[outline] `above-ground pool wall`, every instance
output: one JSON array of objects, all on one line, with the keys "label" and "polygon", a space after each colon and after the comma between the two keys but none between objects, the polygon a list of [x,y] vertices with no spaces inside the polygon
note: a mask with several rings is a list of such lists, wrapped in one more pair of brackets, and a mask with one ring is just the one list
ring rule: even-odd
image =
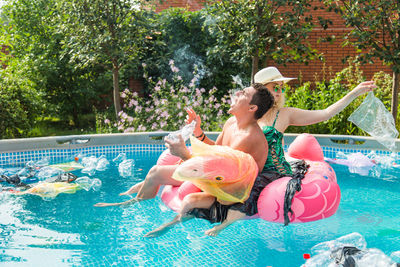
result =
[{"label": "above-ground pool wall", "polygon": [[[88,135],[81,135],[17,139],[0,140],[0,166],[11,166],[22,165],[31,160],[35,161],[47,156],[54,162],[61,162],[80,153],[97,156],[112,151],[112,154],[127,153],[131,152],[147,154],[146,153],[162,152],[165,148],[163,138],[169,132],[153,132],[149,133],[110,134]],[[314,135],[322,147],[324,152],[325,157],[334,158],[337,151],[351,153],[360,152],[365,154],[373,150],[378,153],[387,154],[392,153],[372,137],[352,136],[318,135]],[[298,134],[285,134],[285,149],[295,139]],[[207,132],[207,136],[214,140],[218,137],[219,132]],[[400,152],[400,140],[396,139],[396,153]]]}]

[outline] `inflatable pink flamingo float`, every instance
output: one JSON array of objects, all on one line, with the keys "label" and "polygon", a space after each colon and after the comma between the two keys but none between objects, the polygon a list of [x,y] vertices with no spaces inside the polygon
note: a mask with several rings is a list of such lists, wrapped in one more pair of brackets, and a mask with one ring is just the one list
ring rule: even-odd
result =
[{"label": "inflatable pink flamingo float", "polygon": [[[341,194],[340,189],[336,181],[336,176],[334,171],[330,165],[324,161],[323,153],[321,148],[316,139],[311,134],[302,134],[297,137],[289,147],[287,155],[288,159],[303,159],[310,166],[301,182],[301,190],[295,193],[292,202],[291,208],[292,212],[289,217],[291,223],[301,223],[319,220],[332,216],[337,211],[340,201]],[[283,177],[271,183],[262,191],[258,201],[258,214],[260,218],[268,221],[280,223],[284,223],[284,203],[286,188],[289,181],[293,177]],[[181,202],[186,195],[201,190],[186,180],[180,187],[166,186],[163,191],[161,197],[164,203],[172,209],[176,211],[180,209]],[[171,157],[169,153],[163,153],[163,157],[160,157],[159,164],[165,162],[172,163],[177,163],[179,159],[172,160],[170,158],[166,161],[165,157]]]}]

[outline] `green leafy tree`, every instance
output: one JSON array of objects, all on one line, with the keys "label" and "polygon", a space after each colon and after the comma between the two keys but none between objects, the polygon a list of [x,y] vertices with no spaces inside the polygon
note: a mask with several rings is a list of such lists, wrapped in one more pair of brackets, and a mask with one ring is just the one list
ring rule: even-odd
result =
[{"label": "green leafy tree", "polygon": [[[19,73],[31,82],[24,83],[25,87],[32,86],[32,88],[24,88],[38,91],[47,103],[45,115],[58,117],[67,122],[71,121],[75,126],[79,126],[79,115],[91,112],[90,104],[95,102],[99,91],[94,90],[100,87],[97,82],[105,71],[99,68],[95,69],[83,68],[70,64],[69,55],[65,55],[63,46],[66,38],[61,29],[64,25],[60,11],[57,5],[59,0],[7,0],[6,4],[2,7],[3,21],[0,26],[0,43],[7,44],[10,54],[4,54],[1,60],[8,65],[18,66],[25,71]],[[10,70],[3,75],[12,75]]]},{"label": "green leafy tree", "polygon": [[354,45],[358,50],[360,54],[356,58],[359,62],[366,63],[373,63],[373,59],[377,58],[389,65],[393,72],[392,96],[391,107],[393,117],[396,121],[398,110],[398,102],[400,69],[400,5],[399,1],[389,0],[371,1],[373,0],[360,0],[356,1],[348,0],[325,0],[325,3],[329,6],[329,10],[340,14],[344,20],[347,27],[351,29],[345,37],[345,45]]},{"label": "green leafy tree", "polygon": [[63,30],[67,32],[68,40],[65,44],[66,51],[71,57],[71,62],[79,66],[100,65],[112,71],[113,83],[113,99],[116,117],[121,110],[119,77],[121,68],[132,58],[137,58],[141,51],[145,45],[148,34],[148,25],[146,22],[146,10],[142,9],[140,5],[143,1],[127,0],[112,0],[104,1],[96,0],[92,1],[84,0],[68,0],[62,2],[61,9],[66,21]]},{"label": "green leafy tree", "polygon": [[[210,28],[218,37],[219,42],[209,52],[218,57],[232,56],[237,61],[247,62],[248,67],[251,61],[252,78],[258,70],[260,62],[265,62],[272,59],[279,64],[295,62],[306,62],[317,55],[316,51],[312,49],[306,40],[314,25],[312,16],[310,10],[311,9],[310,0],[240,0],[236,1],[223,0],[219,1],[211,1],[213,4],[210,9],[209,25],[214,27]],[[318,18],[323,26],[327,27],[328,21],[322,18]]]},{"label": "green leafy tree", "polygon": [[24,74],[28,70],[26,66],[15,65],[13,61],[8,61],[8,68],[0,68],[0,139],[5,138],[17,138],[26,136],[30,129],[35,126],[35,121],[36,117],[41,115],[45,107],[45,101],[43,101],[43,94],[35,89],[35,86],[32,81],[26,78]]}]

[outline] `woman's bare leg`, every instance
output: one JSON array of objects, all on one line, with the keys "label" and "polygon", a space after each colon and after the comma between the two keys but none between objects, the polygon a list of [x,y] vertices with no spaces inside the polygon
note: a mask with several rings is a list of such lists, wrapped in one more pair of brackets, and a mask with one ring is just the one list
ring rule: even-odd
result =
[{"label": "woman's bare leg", "polygon": [[243,218],[247,215],[246,214],[236,210],[230,210],[232,209],[228,210],[227,218],[219,225],[216,226],[210,229],[205,231],[205,234],[211,236],[216,236],[224,229],[234,222]]},{"label": "woman's bare leg", "polygon": [[171,185],[178,186],[183,183],[172,178],[172,174],[178,166],[178,165],[163,166],[159,166],[155,165],[151,169],[147,175],[140,188],[136,197],[130,200],[122,202],[116,203],[98,203],[93,206],[99,207],[116,206],[127,205],[144,200],[154,198],[156,195],[161,185]]},{"label": "woman's bare leg", "polygon": [[153,230],[144,235],[146,237],[157,237],[163,235],[175,225],[178,223],[186,221],[194,217],[191,215],[187,215],[188,212],[194,208],[210,208],[215,201],[215,197],[203,192],[199,192],[197,193],[193,193],[186,196],[185,197],[182,202],[182,207],[180,213],[174,217],[173,221],[168,222]]}]

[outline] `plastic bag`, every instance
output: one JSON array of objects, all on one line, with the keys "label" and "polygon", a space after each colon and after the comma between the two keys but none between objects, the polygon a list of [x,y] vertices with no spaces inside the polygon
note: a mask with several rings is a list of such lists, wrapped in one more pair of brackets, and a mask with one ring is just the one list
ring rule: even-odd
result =
[{"label": "plastic bag", "polygon": [[174,141],[174,142],[178,141],[178,135],[180,134],[185,142],[186,142],[193,133],[195,128],[196,122],[194,119],[190,124],[185,125],[182,129],[168,134],[167,138]]},{"label": "plastic bag", "polygon": [[395,141],[399,134],[395,127],[394,120],[392,114],[388,111],[380,100],[374,96],[373,92],[369,92],[369,93],[361,105],[352,113],[348,119],[350,121],[369,134],[373,137],[379,142],[389,149],[393,151],[395,148]]}]

